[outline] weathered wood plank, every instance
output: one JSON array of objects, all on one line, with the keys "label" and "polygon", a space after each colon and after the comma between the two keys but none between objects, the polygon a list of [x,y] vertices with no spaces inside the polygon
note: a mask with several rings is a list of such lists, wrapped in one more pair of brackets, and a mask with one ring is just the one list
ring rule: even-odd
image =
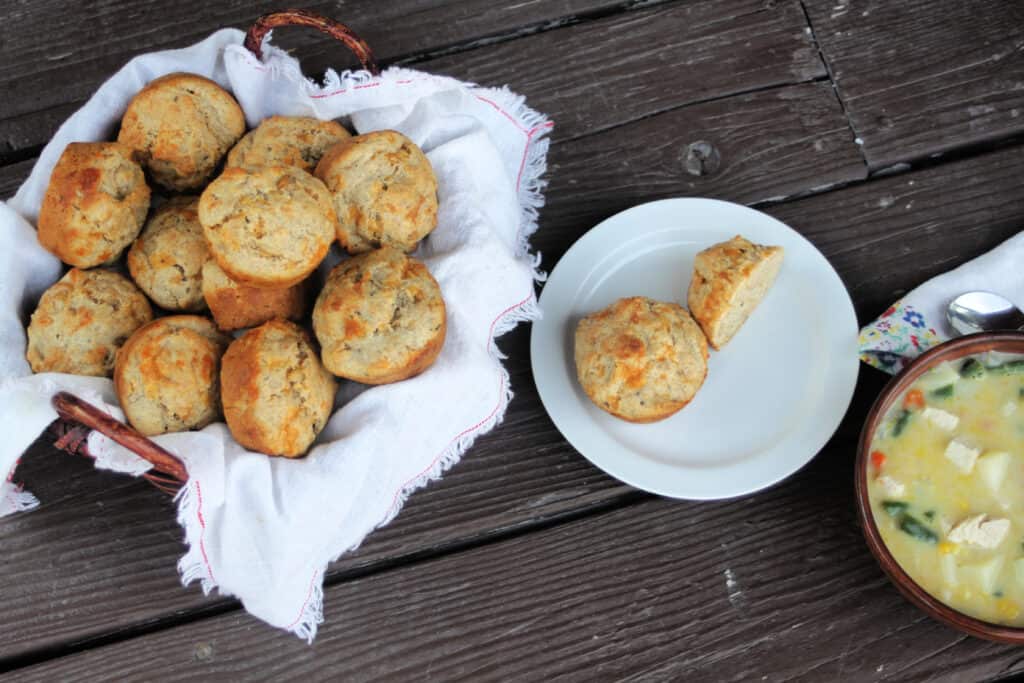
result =
[{"label": "weathered wood plank", "polygon": [[16,163],[4,166],[0,166],[0,199],[7,199],[14,195],[19,186],[27,179],[37,158],[33,157]]},{"label": "weathered wood plank", "polygon": [[681,108],[597,135],[554,145],[550,155],[550,183],[544,219],[552,225],[574,225],[576,230],[541,230],[533,243],[546,256],[544,266],[549,268],[582,232],[612,214],[644,201],[676,196],[717,197],[748,204],[804,193],[866,178],[866,167],[850,136],[848,126],[829,83],[816,83],[780,88]]},{"label": "weathered wood plank", "polygon": [[[117,500],[108,500],[100,493],[114,476],[86,472],[83,463],[69,481],[60,475],[68,464],[53,454],[26,463],[19,477],[47,503],[43,509],[0,522],[0,542],[16,582],[0,583],[0,631],[14,634],[0,643],[0,657],[18,656],[42,647],[71,642],[209,604],[196,589],[184,591],[177,587],[174,565],[181,552],[180,533],[159,494],[142,484],[118,483]],[[550,262],[598,218],[581,207],[595,203],[599,211],[615,211],[623,197],[632,202],[644,200],[643,184],[628,169],[650,172],[657,150],[672,147],[676,126],[697,129],[723,149],[722,172],[712,184],[689,189],[743,202],[766,196],[758,188],[767,183],[771,191],[807,191],[826,179],[863,177],[863,169],[844,127],[838,124],[838,106],[830,92],[815,83],[698,105],[648,119],[588,139],[603,140],[609,155],[588,175],[585,159],[596,151],[582,140],[552,145],[551,205],[544,210],[536,239]],[[522,327],[502,342],[516,395],[503,426],[480,442],[440,484],[415,495],[398,519],[332,568],[333,574],[446,547],[618,501],[629,491],[593,469],[568,446],[542,411],[528,366],[528,329]],[[663,183],[648,182],[650,199],[658,193],[686,192],[673,186],[667,172]],[[130,550],[137,562],[125,569],[120,556]],[[67,560],[50,564],[58,552]],[[138,514],[147,515],[145,523],[136,525]],[[118,591],[102,590],[103,586],[119,585]]]},{"label": "weathered wood plank", "polygon": [[940,153],[962,146],[1024,132],[1024,5],[1014,0],[986,0],[966,3],[955,0],[905,0],[898,2],[863,2],[855,0],[807,0],[805,4],[815,33],[856,132],[864,143],[864,152],[872,169]]},{"label": "weathered wood plank", "polygon": [[823,78],[827,74],[807,31],[806,20],[797,1],[736,0],[727,4],[712,1],[692,2],[630,13],[538,35],[488,49],[428,61],[420,66],[482,84],[508,84],[527,96],[530,105],[550,115],[556,123],[554,140],[578,137],[679,106],[763,88]]},{"label": "weathered wood plank", "polygon": [[[186,46],[225,26],[245,29],[261,14],[283,7],[273,0],[228,0],[219,3],[106,0],[90,10],[70,11],[63,0],[35,0],[4,8],[4,40],[0,45],[0,95],[4,104],[0,111],[0,154],[45,142],[63,119],[130,58],[145,52]],[[527,0],[511,6],[478,0],[410,0],[400,3],[381,3],[369,0],[342,3],[313,0],[302,7],[342,20],[367,39],[383,62],[412,57],[437,49],[561,25],[631,4],[620,0]],[[308,62],[307,73],[320,74],[328,66],[355,67],[355,60],[340,46],[313,30],[290,29],[277,31],[274,40]]]},{"label": "weathered wood plank", "polygon": [[765,209],[809,237],[830,259],[849,289],[861,323],[867,323],[879,315],[895,300],[920,283],[987,251],[1024,229],[1024,199],[1018,188],[1024,169],[1024,147],[1019,146],[922,171],[903,174],[820,196],[774,206]]},{"label": "weathered wood plank", "polygon": [[313,646],[253,624],[242,612],[223,615],[17,671],[21,682],[94,676],[125,681],[148,679],[158,672],[162,680],[336,678],[369,681],[406,680],[688,680],[747,681],[767,677],[785,680],[966,680],[1022,669],[1017,649],[966,638],[923,617],[888,584],[866,549],[855,522],[850,477],[852,442],[835,440],[816,461],[788,482],[756,496],[724,503],[679,503],[657,499],[499,543],[329,587],[326,597],[328,619]]},{"label": "weathered wood plank", "polygon": [[[419,62],[416,67],[488,84],[508,84],[527,96],[531,105],[555,118],[557,137],[575,137],[689,103],[755,89],[825,77],[824,66],[806,30],[806,21],[796,0],[786,0],[768,8],[761,0],[738,0],[727,7],[713,1],[693,2],[624,13],[476,50]],[[144,44],[118,51],[119,40],[112,38],[93,76],[76,77],[75,85],[64,88],[39,88],[40,74],[11,73],[5,80],[0,70],[0,91],[13,105],[0,122],[0,148],[18,149],[44,144],[62,120],[107,76],[121,65],[132,51],[150,49]],[[394,27],[370,41],[385,56],[407,51],[411,33],[427,35],[433,26],[442,37],[453,31],[438,24],[451,21],[451,12],[442,8],[423,13],[424,24],[416,23],[419,15],[376,18],[373,25]],[[207,16],[193,37],[175,28],[176,45],[185,45],[225,20]],[[532,19],[552,15],[553,8],[577,9],[583,0],[562,0],[540,14],[539,3],[530,3]],[[482,32],[487,27],[477,19],[470,23]],[[27,89],[36,93],[22,100],[19,94]],[[464,11],[493,4],[476,2]],[[248,10],[236,9],[245,19],[249,20]],[[318,40],[304,34],[303,40]]]}]

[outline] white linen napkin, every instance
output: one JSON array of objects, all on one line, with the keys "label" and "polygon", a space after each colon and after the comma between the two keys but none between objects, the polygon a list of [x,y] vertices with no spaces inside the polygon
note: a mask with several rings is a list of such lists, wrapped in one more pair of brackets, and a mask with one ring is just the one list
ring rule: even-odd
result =
[{"label": "white linen napkin", "polygon": [[896,302],[877,319],[860,330],[859,349],[861,361],[891,374],[898,373],[909,361],[936,345],[957,335],[946,320],[945,312],[949,303],[960,294],[970,291],[988,291],[1000,294],[1024,311],[1024,231],[1009,239],[994,249],[948,272],[930,279]]},{"label": "white linen napkin", "polygon": [[[138,56],[111,78],[61,128],[42,153],[28,180],[0,211],[0,420],[5,436],[0,445],[0,514],[32,508],[37,501],[14,482],[17,458],[56,415],[48,402],[55,391],[66,389],[120,417],[110,380],[57,374],[31,375],[25,360],[24,323],[40,293],[60,276],[60,264],[37,245],[33,225],[54,163],[68,142],[109,139],[131,96],[152,79],[177,70],[209,76],[235,93],[251,126],[271,114],[346,117],[359,133],[389,127],[405,133],[424,149],[439,180],[439,226],[417,251],[441,286],[448,313],[446,345],[434,366],[413,380],[367,389],[345,382],[334,413],[308,457],[292,461],[244,451],[220,422],[197,432],[164,435],[153,440],[184,459],[191,477],[179,496],[178,515],[189,549],[178,564],[184,584],[199,579],[204,590],[238,596],[249,613],[311,641],[322,618],[322,579],[328,562],[358,545],[369,532],[393,519],[409,494],[454,465],[473,440],[502,420],[511,392],[494,339],[520,321],[538,317],[534,289],[538,260],[529,253],[527,239],[536,226],[550,123],[507,89],[485,89],[444,77],[394,67],[377,78],[365,72],[326,75],[323,88],[303,78],[296,60],[267,44],[262,63],[241,46],[242,32],[223,29],[193,47]],[[99,466],[139,474],[147,463],[96,432],[88,441]]]}]

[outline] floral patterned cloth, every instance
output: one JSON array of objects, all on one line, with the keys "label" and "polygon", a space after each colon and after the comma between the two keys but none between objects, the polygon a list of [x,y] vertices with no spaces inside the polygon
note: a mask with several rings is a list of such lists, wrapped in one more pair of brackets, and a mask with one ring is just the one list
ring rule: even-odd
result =
[{"label": "floral patterned cloth", "polygon": [[859,337],[860,358],[867,364],[892,374],[899,372],[907,361],[945,340],[923,314],[910,305],[901,300],[889,308],[875,321],[861,330]]},{"label": "floral patterned cloth", "polygon": [[946,321],[945,312],[950,301],[960,294],[970,291],[992,291],[1004,296],[1020,308],[1024,309],[1024,270],[1019,265],[1024,262],[1024,233],[1019,233],[994,249],[948,272],[934,277],[904,296],[891,306],[880,317],[860,330],[859,341],[859,354],[862,361],[891,374],[897,373],[913,358],[956,335]]}]

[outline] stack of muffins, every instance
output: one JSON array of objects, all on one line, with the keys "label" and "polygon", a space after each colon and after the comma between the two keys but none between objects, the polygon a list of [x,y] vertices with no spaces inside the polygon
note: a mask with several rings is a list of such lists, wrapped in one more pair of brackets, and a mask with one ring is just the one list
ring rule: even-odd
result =
[{"label": "stack of muffins", "polygon": [[[437,183],[428,159],[411,140],[392,130],[353,136],[337,122],[298,117],[271,116],[246,134],[244,113],[230,94],[211,80],[179,72],[152,81],[129,103],[116,142],[71,143],[55,166],[39,213],[39,242],[72,268],[43,294],[28,326],[27,359],[34,371],[113,377],[119,401],[129,422],[146,436],[201,428],[223,417],[236,440],[245,447],[272,455],[298,457],[307,451],[331,415],[338,378],[370,384],[397,382],[422,372],[439,356],[446,335],[446,312],[439,286],[423,263],[408,255],[437,225]],[[336,240],[348,254],[319,287],[315,273]],[[151,204],[151,185],[163,195]]]}]

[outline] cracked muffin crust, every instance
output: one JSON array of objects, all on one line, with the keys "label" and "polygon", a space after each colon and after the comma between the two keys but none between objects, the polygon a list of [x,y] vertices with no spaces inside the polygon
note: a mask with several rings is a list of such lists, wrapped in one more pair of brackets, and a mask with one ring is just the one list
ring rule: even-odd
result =
[{"label": "cracked muffin crust", "polygon": [[127,278],[106,269],[84,270],[73,268],[43,294],[27,328],[28,343],[26,357],[34,373],[59,372],[72,374],[109,377],[113,372],[116,352],[131,334],[152,319],[152,310],[144,294]]},{"label": "cracked muffin crust", "polygon": [[199,204],[199,218],[212,256],[229,277],[241,283],[255,287],[282,288],[296,284],[308,276],[324,258],[334,237],[336,217],[329,195],[323,183],[298,168],[283,166],[270,166],[251,169],[231,168],[226,170],[203,191]]},{"label": "cracked muffin crust", "polygon": [[220,417],[219,380],[220,359],[230,339],[218,331],[209,319],[194,315],[177,315],[157,319],[138,329],[118,351],[114,375],[115,388],[120,404],[131,425],[146,436],[203,428]]},{"label": "cracked muffin crust", "polygon": [[218,327],[224,331],[228,331],[257,326],[274,318],[300,320],[308,309],[307,280],[286,288],[276,289],[258,288],[240,284],[229,278],[213,259],[208,259],[202,269],[202,294]]},{"label": "cracked muffin crust", "polygon": [[212,80],[194,74],[172,73],[156,79],[144,87],[131,101],[122,120],[118,140],[135,150],[154,181],[170,190],[179,191],[195,190],[205,184],[227,152],[245,132],[245,120],[243,112],[232,96]]},{"label": "cracked muffin crust", "polygon": [[701,330],[684,308],[674,303],[663,303],[644,297],[632,297],[618,300],[610,306],[580,320],[575,333],[575,361],[578,379],[587,396],[600,408],[617,417],[633,422],[652,422],[669,417],[691,401],[706,377],[708,352],[706,340]]},{"label": "cracked muffin crust", "polygon": [[315,173],[331,192],[338,219],[337,233],[340,244],[352,254],[362,253],[381,246],[389,246],[409,252],[437,226],[437,182],[429,161],[420,148],[407,137],[395,131],[383,130],[352,137],[331,147],[317,165]]},{"label": "cracked muffin crust", "polygon": [[335,375],[367,384],[380,384],[398,381],[418,374],[431,365],[440,353],[446,334],[446,310],[439,286],[423,263],[396,249],[385,247],[344,261],[332,270],[314,306],[313,323],[315,333],[321,345],[324,364]]},{"label": "cracked muffin crust", "polygon": [[329,419],[337,386],[336,381],[322,365],[307,333],[293,322],[273,320],[247,332],[231,343],[222,360],[221,375],[221,390],[225,417],[232,435],[244,447],[271,455],[298,457],[305,453]]},{"label": "cracked muffin crust", "polygon": [[336,121],[304,117],[273,116],[263,120],[256,128],[246,134],[230,151],[227,158],[226,167],[293,166],[312,173],[320,159],[331,146],[350,137],[348,131]]},{"label": "cracked muffin crust", "polygon": [[38,223],[38,238],[41,245],[69,265],[86,268],[114,262],[141,231],[149,207],[150,193],[142,169],[133,157],[131,148],[112,142],[69,143],[54,168],[40,208]]},{"label": "cracked muffin crust", "polygon": [[155,211],[128,252],[127,265],[134,281],[158,306],[171,311],[199,311],[205,307],[202,288],[202,267],[208,256],[207,245],[197,216],[198,197],[183,196],[171,200]]}]

